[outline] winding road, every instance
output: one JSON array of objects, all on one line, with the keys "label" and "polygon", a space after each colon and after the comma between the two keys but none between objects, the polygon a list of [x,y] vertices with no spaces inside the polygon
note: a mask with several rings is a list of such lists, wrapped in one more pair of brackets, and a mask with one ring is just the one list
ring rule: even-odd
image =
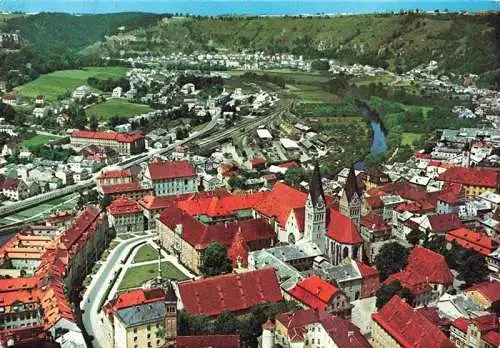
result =
[{"label": "winding road", "polygon": [[113,249],[104,263],[94,276],[84,295],[80,305],[83,313],[82,317],[85,328],[88,334],[94,337],[93,346],[102,348],[113,347],[113,343],[105,330],[101,321],[104,317],[100,307],[101,301],[105,297],[110,286],[117,272],[122,268],[122,260],[126,261],[125,259],[132,249],[152,238],[152,234],[129,239],[123,241]]}]

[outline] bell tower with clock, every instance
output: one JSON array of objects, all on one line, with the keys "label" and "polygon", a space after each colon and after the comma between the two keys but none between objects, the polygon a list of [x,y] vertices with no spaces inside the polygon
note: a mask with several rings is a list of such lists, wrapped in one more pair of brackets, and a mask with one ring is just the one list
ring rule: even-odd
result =
[{"label": "bell tower with clock", "polygon": [[309,193],[305,208],[305,240],[315,243],[324,254],[326,247],[326,213],[327,211],[325,198],[322,185],[320,172],[318,163],[316,161],[309,187]]}]

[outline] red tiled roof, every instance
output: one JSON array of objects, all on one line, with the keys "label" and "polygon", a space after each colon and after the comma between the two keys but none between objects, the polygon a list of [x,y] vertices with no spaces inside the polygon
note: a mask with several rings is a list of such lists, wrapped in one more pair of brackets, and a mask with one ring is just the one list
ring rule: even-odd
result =
[{"label": "red tiled roof", "polygon": [[21,182],[20,180],[12,178],[6,177],[2,183],[1,187],[2,189],[11,190],[16,190],[20,184]]},{"label": "red tiled roof", "polygon": [[464,203],[464,198],[461,194],[453,192],[443,192],[438,196],[438,200],[453,205],[458,205]]},{"label": "red tiled roof", "polygon": [[116,199],[106,208],[108,213],[112,215],[118,216],[119,215],[142,214],[142,210],[140,206],[137,202],[126,197],[121,197]]},{"label": "red tiled roof", "polygon": [[225,311],[234,312],[246,310],[258,304],[279,302],[282,298],[279,283],[273,268],[267,268],[254,271],[236,274],[223,275],[205,279],[186,281],[178,283],[179,293],[184,307],[187,312],[193,315],[198,315],[215,316]]},{"label": "red tiled roof", "polygon": [[423,315],[403,301],[399,296],[396,295],[377,312],[372,314],[372,318],[390,335],[403,347],[408,348],[427,348],[431,347],[450,348],[456,347],[439,329]]},{"label": "red tiled roof", "polygon": [[456,213],[446,213],[448,214],[437,215],[433,215],[427,216],[431,227],[431,232],[441,233],[448,232],[448,231],[465,227],[464,225]]},{"label": "red tiled roof", "polygon": [[105,140],[115,140],[119,142],[124,142],[128,143],[135,142],[139,140],[144,138],[143,134],[139,132],[135,132],[130,134],[126,133],[108,132],[97,132],[82,130],[76,130],[72,132],[71,138],[76,138],[96,139]]},{"label": "red tiled roof", "polygon": [[132,175],[131,174],[130,170],[111,170],[107,171],[103,171],[97,179],[117,178],[129,177]]},{"label": "red tiled roof", "polygon": [[382,232],[387,231],[390,227],[389,223],[383,220],[383,219],[379,214],[375,212],[372,212],[367,215],[363,216],[360,221],[360,225],[370,230],[375,232],[382,231]]},{"label": "red tiled roof", "polygon": [[4,95],[2,98],[5,100],[16,100],[17,98],[17,96],[15,95]]},{"label": "red tiled roof", "polygon": [[414,273],[418,273],[426,278],[429,283],[451,285],[453,282],[453,276],[448,265],[447,264],[445,258],[441,255],[423,247],[416,245],[408,257],[408,264],[406,268]]},{"label": "red tiled roof", "polygon": [[34,326],[21,327],[12,329],[3,329],[0,333],[0,345],[3,347],[7,347],[10,339],[13,338],[15,342],[15,346],[22,347],[54,347],[49,345],[49,341],[51,340],[50,333],[48,333],[43,325],[38,325]]},{"label": "red tiled roof", "polygon": [[406,269],[402,271],[391,275],[384,281],[384,284],[389,284],[395,281],[399,281],[402,287],[407,288],[414,296],[423,293],[430,292],[431,288],[425,277],[421,274],[412,270]]},{"label": "red tiled roof", "polygon": [[149,175],[151,180],[165,180],[170,179],[192,177],[196,176],[196,171],[194,167],[190,162],[186,161],[168,161],[164,162],[156,162],[148,164],[148,169]]},{"label": "red tiled roof", "polygon": [[374,267],[369,266],[362,262],[355,260],[357,261],[355,261],[362,278],[365,278],[373,276],[379,276],[379,271]]},{"label": "red tiled roof", "polygon": [[302,208],[305,206],[307,199],[307,193],[299,191],[285,184],[277,182],[274,186],[271,192],[266,197],[256,204],[255,209],[267,217],[275,217],[278,223],[281,227],[285,227],[286,222],[292,209],[297,208]]},{"label": "red tiled roof", "polygon": [[292,168],[297,168],[299,167],[297,163],[294,161],[290,161],[292,162],[286,162],[278,165],[278,167],[289,169]]},{"label": "red tiled roof", "polygon": [[320,310],[307,309],[299,311],[283,313],[276,315],[275,320],[288,329],[288,337],[290,341],[298,341],[303,339],[308,325],[320,323],[328,334],[339,348],[355,348],[353,347],[367,348],[371,346],[360,332],[359,328],[350,322]]},{"label": "red tiled roof", "polygon": [[373,196],[366,198],[366,204],[373,209],[374,208],[382,207],[383,205],[383,203],[380,197],[380,196],[376,195],[378,196]]},{"label": "red tiled roof", "polygon": [[358,230],[352,219],[342,214],[334,209],[330,209],[329,220],[327,223],[327,236],[332,239],[342,244],[362,244],[363,242]]},{"label": "red tiled roof", "polygon": [[118,310],[143,304],[165,300],[165,293],[163,289],[157,288],[152,289],[141,289],[133,290],[122,293],[117,297],[111,300],[104,306],[104,310],[109,314]]},{"label": "red tiled roof", "polygon": [[159,221],[173,230],[180,224],[183,229],[181,238],[197,249],[204,249],[211,243],[218,242],[229,247],[233,241],[237,231],[241,229],[242,235],[247,243],[259,240],[272,240],[276,238],[276,234],[272,226],[264,219],[257,219],[236,221],[225,223],[209,224],[205,224],[196,219],[177,207],[173,206],[164,209],[161,214]]},{"label": "red tiled roof", "polygon": [[230,195],[219,197],[215,196],[210,198],[202,199],[195,199],[180,201],[177,206],[180,208],[191,216],[206,215],[210,217],[215,217],[232,215],[237,211],[251,209],[268,196],[270,192],[257,192],[257,193],[237,195]]},{"label": "red tiled roof", "polygon": [[436,206],[431,203],[427,201],[418,201],[420,202],[404,203],[399,205],[394,209],[398,212],[402,212],[406,211],[414,213],[427,213],[435,211]]},{"label": "red tiled roof", "polygon": [[295,208],[293,210],[299,231],[303,232],[305,227],[305,208]]},{"label": "red tiled roof", "polygon": [[446,240],[451,242],[455,242],[464,248],[472,250],[486,256],[490,254],[498,247],[498,243],[490,237],[481,233],[473,231],[467,228],[461,228],[447,232],[446,236]]},{"label": "red tiled roof", "polygon": [[252,168],[257,168],[255,167],[263,166],[267,164],[267,161],[265,159],[261,158],[255,158],[257,159],[252,159],[249,161],[251,165]]},{"label": "red tiled roof", "polygon": [[492,170],[488,170],[476,168],[458,167],[454,167],[449,169],[445,172],[439,175],[438,179],[446,182],[450,182],[457,183],[474,186],[495,188],[499,183],[500,172]]},{"label": "red tiled roof", "polygon": [[499,347],[500,345],[500,333],[498,329],[496,331],[492,331],[494,330],[488,332],[484,335],[482,336],[482,340],[486,341],[487,342],[494,347]]},{"label": "red tiled roof", "polygon": [[175,346],[177,348],[238,348],[242,347],[240,337],[239,335],[200,335],[198,336],[177,336]]},{"label": "red tiled roof", "polygon": [[469,324],[475,324],[478,328],[478,329],[481,334],[481,339],[484,340],[493,346],[497,348],[500,344],[500,331],[499,318],[494,314],[487,314],[482,316],[469,319],[462,317],[458,318],[451,323],[451,325],[463,332],[467,333]]},{"label": "red tiled roof", "polygon": [[161,209],[172,206],[179,202],[184,201],[206,199],[213,197],[223,197],[232,195],[227,190],[218,189],[211,191],[201,192],[167,196],[158,196],[160,197],[149,195],[144,197],[137,202],[146,209],[151,210],[156,210]]},{"label": "red tiled roof", "polygon": [[482,282],[474,285],[465,290],[467,292],[472,291],[476,291],[483,295],[486,298],[491,302],[495,302],[500,301],[500,282],[496,281],[485,281],[487,282]]},{"label": "red tiled roof", "polygon": [[247,245],[243,236],[241,230],[238,230],[230,247],[228,250],[228,257],[232,262],[233,268],[237,268],[239,262],[245,268],[248,264],[248,257],[250,250]]},{"label": "red tiled roof", "polygon": [[140,184],[139,182],[135,182],[125,183],[119,184],[105,185],[101,187],[103,194],[115,194],[133,192],[143,190],[143,188]]},{"label": "red tiled roof", "polygon": [[328,306],[336,294],[340,292],[338,288],[317,276],[311,276],[296,284],[289,292],[293,297],[306,305],[310,308],[318,310],[325,310]]},{"label": "red tiled roof", "polygon": [[449,327],[451,323],[451,321],[445,317],[440,316],[440,312],[438,308],[436,307],[420,307],[422,308],[417,308],[417,311],[424,316],[432,323],[438,327],[441,328]]}]

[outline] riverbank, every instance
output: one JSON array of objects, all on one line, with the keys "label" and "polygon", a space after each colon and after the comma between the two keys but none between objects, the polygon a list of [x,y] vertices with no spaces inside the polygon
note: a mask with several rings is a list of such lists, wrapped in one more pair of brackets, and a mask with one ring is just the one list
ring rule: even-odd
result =
[{"label": "riverbank", "polygon": [[382,157],[388,149],[387,138],[387,132],[380,118],[378,113],[370,109],[366,103],[356,99],[356,105],[359,107],[360,111],[364,118],[370,122],[371,132],[371,145],[369,153],[361,160],[353,166],[357,169],[362,169],[366,168],[367,164],[366,162],[372,160],[370,159],[378,156]]}]

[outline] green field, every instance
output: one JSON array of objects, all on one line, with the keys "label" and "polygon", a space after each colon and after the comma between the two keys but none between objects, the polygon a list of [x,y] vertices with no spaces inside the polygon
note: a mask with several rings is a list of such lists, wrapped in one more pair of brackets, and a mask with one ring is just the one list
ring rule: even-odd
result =
[{"label": "green field", "polygon": [[37,135],[33,137],[28,139],[23,140],[22,144],[28,148],[36,148],[41,146],[52,140],[59,139],[59,137],[52,136],[46,135]]},{"label": "green field", "polygon": [[40,76],[39,78],[19,87],[19,91],[22,97],[34,98],[39,95],[44,95],[47,101],[56,101],[58,97],[66,93],[70,93],[76,88],[82,85],[86,85],[89,77],[105,78],[120,77],[125,75],[127,68],[123,67],[89,67],[81,70],[68,70],[58,71]]},{"label": "green field", "polygon": [[86,110],[86,114],[90,117],[90,116],[94,115],[100,120],[107,120],[116,115],[123,118],[127,118],[131,117],[152,111],[153,109],[147,105],[132,103],[122,99],[112,99],[92,106]]},{"label": "green field", "polygon": [[424,134],[419,133],[415,133],[404,132],[402,135],[401,145],[407,145],[412,146],[413,142],[420,139],[423,135]]},{"label": "green field", "polygon": [[154,247],[149,244],[145,244],[139,248],[134,258],[133,263],[137,263],[141,262],[157,260],[158,258],[158,252]]},{"label": "green field", "polygon": [[[119,286],[119,291],[140,287],[143,283],[156,277],[157,275],[157,263],[153,263],[148,265],[138,266],[130,268],[127,270],[123,279]],[[167,261],[161,262],[162,273],[162,277],[175,280],[184,280],[189,279],[184,274],[171,263]]]}]

